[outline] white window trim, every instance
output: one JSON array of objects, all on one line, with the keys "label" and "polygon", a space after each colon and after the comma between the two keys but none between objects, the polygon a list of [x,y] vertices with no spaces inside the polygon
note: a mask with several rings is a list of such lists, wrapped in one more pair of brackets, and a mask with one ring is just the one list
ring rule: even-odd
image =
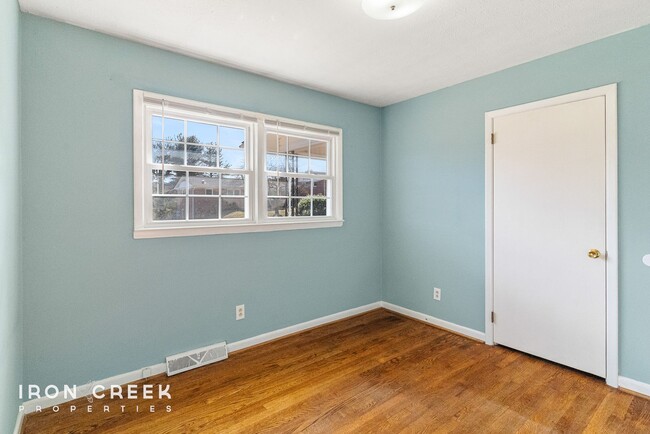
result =
[{"label": "white window trim", "polygon": [[[133,101],[134,223],[133,237],[137,239],[224,234],[338,227],[343,226],[342,149],[342,130],[338,128],[246,111],[134,89]],[[221,118],[228,124],[236,124],[249,127],[249,141],[247,153],[249,180],[249,216],[244,219],[211,221],[157,222],[147,221],[146,207],[151,205],[151,198],[146,186],[151,184],[148,163],[149,148],[146,133],[145,123],[148,119],[147,103],[160,103],[164,100],[166,107],[173,107],[175,111],[187,108],[188,114],[194,117],[201,117],[201,112],[197,108],[204,110],[204,114]],[[265,169],[266,133],[273,133],[277,131],[301,133],[314,137],[322,136],[331,142],[329,160],[330,176],[313,176],[320,179],[329,178],[332,182],[332,212],[330,216],[314,217],[289,217],[285,219],[270,218],[265,215],[266,203]],[[290,173],[290,177],[312,177],[308,174],[300,174]]]}]

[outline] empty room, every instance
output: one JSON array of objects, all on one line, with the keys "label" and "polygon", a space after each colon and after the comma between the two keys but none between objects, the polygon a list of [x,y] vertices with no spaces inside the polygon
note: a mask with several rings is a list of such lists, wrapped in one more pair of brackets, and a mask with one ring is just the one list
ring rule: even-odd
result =
[{"label": "empty room", "polygon": [[650,433],[650,1],[631,0],[0,0],[0,163],[0,434],[64,433]]}]

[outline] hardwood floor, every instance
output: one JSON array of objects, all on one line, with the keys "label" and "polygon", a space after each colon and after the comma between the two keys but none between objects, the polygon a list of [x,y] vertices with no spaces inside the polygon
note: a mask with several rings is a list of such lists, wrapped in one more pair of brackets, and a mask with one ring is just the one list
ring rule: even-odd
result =
[{"label": "hardwood floor", "polygon": [[[650,401],[606,386],[603,380],[502,347],[492,347],[383,310],[378,310],[232,354],[228,360],[169,378],[162,374],[145,382],[170,385],[171,400],[94,400],[92,414],[84,410],[88,403],[85,398],[61,406],[57,414],[49,410],[26,416],[24,433],[85,433],[90,432],[132,434],[141,433],[248,433],[305,431],[316,433],[405,432],[484,433],[537,432],[650,433]],[[149,405],[156,405],[156,413],[149,413]],[[109,405],[110,413],[103,413],[103,405]],[[165,411],[165,405],[172,405],[171,413]],[[76,405],[77,410],[70,412],[70,405]]]}]

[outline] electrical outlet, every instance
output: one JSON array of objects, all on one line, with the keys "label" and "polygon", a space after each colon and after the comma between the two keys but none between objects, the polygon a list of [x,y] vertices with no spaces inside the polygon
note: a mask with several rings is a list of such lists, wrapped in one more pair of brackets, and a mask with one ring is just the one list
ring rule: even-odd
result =
[{"label": "electrical outlet", "polygon": [[433,299],[437,301],[441,301],[441,289],[439,288],[434,288],[433,295]]},{"label": "electrical outlet", "polygon": [[245,305],[241,304],[243,305],[240,305],[236,306],[236,320],[241,320],[245,318]]}]

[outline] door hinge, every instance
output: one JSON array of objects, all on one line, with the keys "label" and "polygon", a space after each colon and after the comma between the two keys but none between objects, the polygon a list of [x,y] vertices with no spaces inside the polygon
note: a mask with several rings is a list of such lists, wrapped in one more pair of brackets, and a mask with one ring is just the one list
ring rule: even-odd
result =
[{"label": "door hinge", "polygon": [[494,145],[495,143],[495,133],[491,133],[491,144]]},{"label": "door hinge", "polygon": [[491,323],[495,323],[495,313],[493,310],[491,313]]}]

